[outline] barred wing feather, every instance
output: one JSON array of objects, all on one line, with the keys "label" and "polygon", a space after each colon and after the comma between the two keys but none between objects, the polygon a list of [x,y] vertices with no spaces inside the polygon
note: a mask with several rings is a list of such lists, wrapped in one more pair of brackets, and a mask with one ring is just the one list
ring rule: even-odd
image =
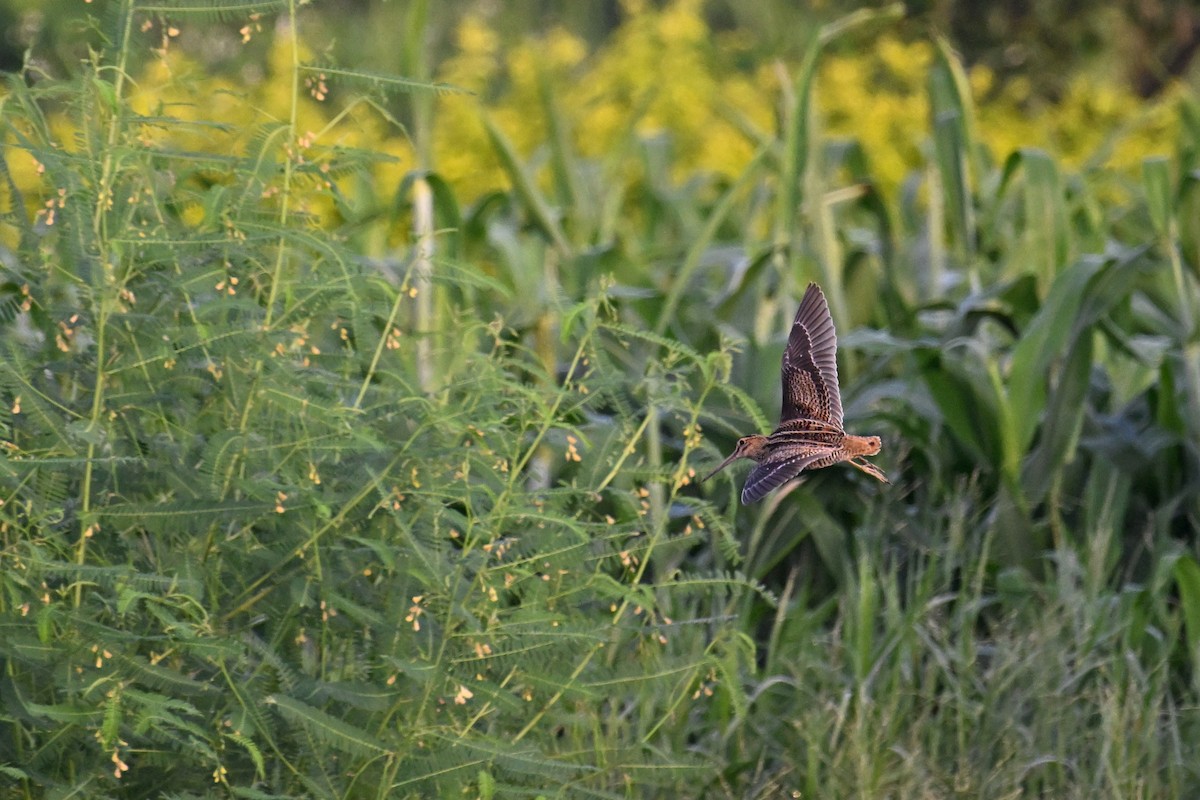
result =
[{"label": "barred wing feather", "polygon": [[840,430],[844,424],[836,361],[837,340],[833,323],[825,296],[817,284],[810,282],[797,311],[782,362],[782,421],[798,418],[807,418],[833,424]]},{"label": "barred wing feather", "polygon": [[756,502],[778,487],[800,474],[809,464],[828,454],[828,450],[798,454],[760,463],[748,475],[741,494],[741,503],[747,505]]}]

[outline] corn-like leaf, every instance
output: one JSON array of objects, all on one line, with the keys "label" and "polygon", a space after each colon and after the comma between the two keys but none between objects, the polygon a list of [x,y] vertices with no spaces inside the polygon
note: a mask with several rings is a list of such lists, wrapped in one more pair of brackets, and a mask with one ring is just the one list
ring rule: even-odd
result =
[{"label": "corn-like leaf", "polygon": [[569,257],[573,250],[555,215],[538,188],[534,178],[522,163],[510,140],[491,118],[484,115],[484,126],[493,147],[518,196],[535,223],[563,257]]},{"label": "corn-like leaf", "polygon": [[1146,158],[1142,163],[1143,180],[1146,190],[1147,205],[1153,225],[1160,236],[1168,235],[1170,223],[1173,217],[1172,208],[1172,196],[1168,164],[1165,158]]},{"label": "corn-like leaf", "polygon": [[1173,573],[1180,598],[1180,605],[1183,613],[1188,651],[1193,670],[1200,669],[1200,566],[1194,558],[1188,555],[1181,555],[1174,562]]}]

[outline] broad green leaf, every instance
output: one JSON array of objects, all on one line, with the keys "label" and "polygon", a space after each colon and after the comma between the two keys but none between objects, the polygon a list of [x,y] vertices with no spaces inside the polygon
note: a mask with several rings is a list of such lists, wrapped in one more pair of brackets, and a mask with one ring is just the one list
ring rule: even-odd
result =
[{"label": "broad green leaf", "polygon": [[1194,558],[1188,555],[1181,555],[1174,562],[1173,572],[1183,614],[1187,637],[1188,655],[1191,661],[1193,671],[1200,669],[1200,566]]},{"label": "broad green leaf", "polygon": [[561,257],[568,258],[573,255],[573,250],[562,229],[558,219],[538,188],[534,177],[523,164],[509,138],[486,113],[483,118],[484,126],[490,142],[514,187],[516,193],[538,227],[542,230],[548,241],[555,246]]},{"label": "broad green leaf", "polygon": [[1168,162],[1164,157],[1146,158],[1142,163],[1142,171],[1150,217],[1159,236],[1167,236],[1172,218],[1172,196]]},{"label": "broad green leaf", "polygon": [[1076,323],[1078,311],[1083,301],[1087,285],[1104,266],[1103,259],[1089,256],[1081,259],[1061,273],[1051,286],[1045,301],[1013,349],[1008,379],[1008,392],[1021,450],[1025,450],[1032,438],[1044,409],[1046,394],[1046,380],[1051,362],[1063,354]]}]

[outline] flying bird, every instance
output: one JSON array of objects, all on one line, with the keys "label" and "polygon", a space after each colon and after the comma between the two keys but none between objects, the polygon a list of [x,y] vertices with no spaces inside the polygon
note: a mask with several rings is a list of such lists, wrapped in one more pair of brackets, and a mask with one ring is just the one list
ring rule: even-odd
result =
[{"label": "flying bird", "polygon": [[818,469],[844,461],[885,483],[888,479],[879,468],[864,458],[879,453],[882,440],[877,436],[860,436],[846,433],[843,428],[843,415],[836,362],[836,334],[825,296],[817,283],[810,283],[799,305],[782,361],[782,408],[780,425],[768,436],[753,434],[739,439],[733,453],[702,480],[707,480],[737,459],[745,457],[756,462],[740,494],[743,505],[755,502],[807,469]]}]

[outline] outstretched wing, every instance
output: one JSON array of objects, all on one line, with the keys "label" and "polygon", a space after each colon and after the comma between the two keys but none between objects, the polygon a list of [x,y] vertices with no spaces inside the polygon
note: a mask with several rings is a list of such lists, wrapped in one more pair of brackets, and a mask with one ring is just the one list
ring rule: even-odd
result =
[{"label": "outstretched wing", "polygon": [[782,406],[781,421],[799,418],[809,418],[833,424],[840,430],[844,424],[836,361],[836,334],[825,296],[816,283],[810,283],[803,297],[794,320],[782,363]]},{"label": "outstretched wing", "polygon": [[815,452],[807,452],[759,464],[749,473],[741,494],[741,503],[745,505],[756,502],[775,489],[798,475],[813,462],[828,454],[828,449]]}]

